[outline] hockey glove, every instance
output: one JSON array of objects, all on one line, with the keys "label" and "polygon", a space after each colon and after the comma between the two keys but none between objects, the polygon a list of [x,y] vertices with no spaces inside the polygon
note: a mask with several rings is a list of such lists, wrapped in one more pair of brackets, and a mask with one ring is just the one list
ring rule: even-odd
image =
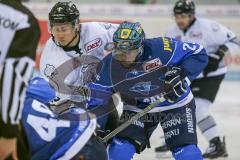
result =
[{"label": "hockey glove", "polygon": [[208,63],[203,72],[204,76],[207,76],[207,74],[213,71],[216,71],[218,69],[219,65],[219,64],[223,58],[225,54],[228,50],[228,49],[225,45],[221,45],[215,54],[210,54],[208,57]]},{"label": "hockey glove", "polygon": [[52,101],[48,102],[50,103],[48,104],[50,109],[53,113],[58,115],[61,114],[65,113],[70,107],[73,103],[74,102],[67,100],[69,99],[60,99],[59,97],[55,97]]},{"label": "hockey glove", "polygon": [[181,69],[177,67],[172,67],[171,70],[167,71],[165,74],[165,79],[166,83],[172,85],[173,89],[171,92],[167,93],[164,97],[169,103],[173,103],[183,94],[187,92],[186,87],[184,82],[184,78],[185,78],[184,74],[183,74]]}]

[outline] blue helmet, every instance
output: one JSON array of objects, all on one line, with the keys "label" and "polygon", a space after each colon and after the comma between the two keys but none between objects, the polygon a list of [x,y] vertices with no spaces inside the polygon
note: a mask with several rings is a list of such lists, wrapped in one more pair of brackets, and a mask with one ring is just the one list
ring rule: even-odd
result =
[{"label": "blue helmet", "polygon": [[115,32],[113,36],[113,41],[116,49],[125,50],[129,50],[138,49],[142,47],[143,46],[143,42],[145,38],[145,34],[143,29],[140,23],[138,22],[134,23],[124,21],[126,22],[121,23],[118,28]]},{"label": "blue helmet", "polygon": [[27,88],[26,95],[29,97],[31,97],[41,102],[42,103],[46,104],[51,100],[55,98],[55,92],[54,90],[46,80],[40,77],[34,77],[30,82],[28,87]]}]

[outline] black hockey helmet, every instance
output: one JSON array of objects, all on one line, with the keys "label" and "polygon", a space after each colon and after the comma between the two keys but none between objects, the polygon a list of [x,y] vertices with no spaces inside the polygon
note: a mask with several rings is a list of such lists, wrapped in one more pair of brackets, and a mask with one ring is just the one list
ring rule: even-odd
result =
[{"label": "black hockey helmet", "polygon": [[175,4],[174,8],[173,12],[174,10],[174,15],[179,14],[195,14],[195,5],[193,1],[191,0],[178,0]]},{"label": "black hockey helmet", "polygon": [[75,23],[79,18],[80,13],[75,4],[74,4],[71,1],[67,2],[59,2],[55,4],[49,13],[49,22],[51,26],[54,23],[58,23],[73,22]]}]

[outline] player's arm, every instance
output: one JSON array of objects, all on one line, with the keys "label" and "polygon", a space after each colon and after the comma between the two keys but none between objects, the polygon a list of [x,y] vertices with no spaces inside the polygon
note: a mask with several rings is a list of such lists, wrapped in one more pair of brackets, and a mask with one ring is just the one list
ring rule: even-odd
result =
[{"label": "player's arm", "polygon": [[89,86],[91,90],[91,96],[90,100],[88,104],[88,108],[91,112],[95,114],[98,120],[99,126],[100,124],[102,130],[113,130],[118,125],[118,121],[120,116],[117,110],[117,105],[115,105],[113,97],[117,97],[113,95],[117,93],[115,93],[110,79],[110,70],[109,65],[106,60],[106,59],[110,56],[106,57],[98,67],[96,73],[98,75],[96,81],[89,84]]},{"label": "player's arm", "polygon": [[202,71],[206,65],[208,60],[208,58],[205,49],[201,46],[197,44],[187,43],[185,43],[180,41],[172,40],[175,41],[175,50],[173,51],[171,59],[166,63],[170,66],[172,66],[170,70],[165,74],[165,80],[173,86],[173,92],[166,94],[165,97],[168,102],[173,103],[187,91],[186,86],[186,81],[190,86],[191,81],[195,79]]},{"label": "player's arm", "polygon": [[177,46],[171,61],[175,63],[177,67],[181,68],[181,76],[186,78],[187,82],[189,83],[195,79],[203,70],[206,66],[208,62],[208,57],[205,49],[201,45],[192,43],[188,43],[179,41],[176,41]]},{"label": "player's arm", "polygon": [[210,53],[209,56],[209,60],[208,64],[203,73],[204,73],[204,77],[205,76],[210,72],[218,70],[219,64],[223,59],[224,57],[228,52],[233,53],[234,53],[236,49],[240,46],[240,41],[238,37],[230,30],[224,26],[219,24],[215,22],[212,22],[210,26],[209,28],[208,26],[208,30],[210,37],[211,43],[215,44],[218,48],[216,52],[214,53]]},{"label": "player's arm", "polygon": [[112,98],[117,97],[112,93],[114,93],[111,87],[103,86],[99,85],[101,84],[92,83],[90,86],[91,90],[91,98],[89,102],[88,103],[88,110],[92,113],[97,117],[97,121],[100,127],[97,132],[99,137],[100,136],[102,137],[104,136],[110,131],[114,130],[118,125],[120,116],[118,112],[116,103],[114,103],[114,99]]},{"label": "player's arm", "polygon": [[213,22],[209,24],[208,30],[209,34],[207,35],[210,35],[210,39],[214,42],[217,47],[218,45],[220,50],[221,48],[221,46],[225,46],[226,49],[225,54],[228,50],[230,53],[234,53],[234,52],[240,45],[240,41],[239,36],[238,38],[234,32],[233,32],[228,28],[216,22]]}]

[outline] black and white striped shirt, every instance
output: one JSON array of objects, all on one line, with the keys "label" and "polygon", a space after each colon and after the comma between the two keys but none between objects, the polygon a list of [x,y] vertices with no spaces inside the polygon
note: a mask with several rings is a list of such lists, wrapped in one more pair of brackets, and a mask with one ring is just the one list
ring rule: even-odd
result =
[{"label": "black and white striped shirt", "polygon": [[33,14],[25,7],[21,3],[19,0],[1,0],[0,3],[0,120],[5,123],[11,125],[18,124],[20,120],[23,103],[25,96],[25,88],[29,79],[30,79],[34,69],[34,60],[37,46],[40,36],[40,29],[37,21]]}]

